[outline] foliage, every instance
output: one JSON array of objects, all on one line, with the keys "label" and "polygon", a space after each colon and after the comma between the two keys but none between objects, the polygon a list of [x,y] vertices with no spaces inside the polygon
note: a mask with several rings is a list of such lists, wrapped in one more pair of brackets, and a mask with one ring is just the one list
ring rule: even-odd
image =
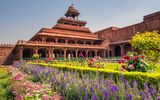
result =
[{"label": "foliage", "polygon": [[11,80],[11,76],[8,71],[7,68],[1,67],[0,68],[0,98],[4,100],[12,99],[13,96],[11,91],[10,88]]},{"label": "foliage", "polygon": [[151,64],[155,65],[160,59],[160,34],[158,34],[158,33],[154,31],[155,32],[153,32],[137,33],[135,36],[134,35],[130,41],[131,45],[135,48],[141,51],[143,55],[144,54],[147,58],[149,62],[150,61]]},{"label": "foliage", "polygon": [[[110,72],[103,69],[99,70],[95,68],[89,68],[81,67],[74,68],[76,67],[68,67],[68,69],[65,67],[60,68],[40,66],[36,65],[28,65],[24,63],[15,64],[15,68],[16,67],[23,70],[23,69],[28,68],[28,73],[29,73],[35,77],[39,77],[42,82],[47,82],[52,84],[53,89],[61,93],[62,96],[67,100],[113,100],[117,99],[124,100],[144,100],[149,99],[147,100],[157,99],[160,95],[157,88],[149,84],[145,83],[143,79],[149,79],[149,81],[154,80],[151,82],[157,81],[156,77],[160,77],[160,76],[155,74],[151,75],[143,74],[145,73],[126,72],[121,74],[120,72],[116,71]],[[142,76],[140,77],[139,77],[138,81],[134,80],[137,76]],[[142,88],[143,86],[143,89],[139,89],[138,86],[141,85]],[[35,74],[31,72],[37,72],[38,74],[39,75],[35,75]],[[128,78],[131,82],[127,82],[126,78]],[[119,77],[117,81],[115,81],[116,77],[115,76]],[[159,85],[159,79],[157,83],[155,84]],[[108,80],[104,77],[108,77],[109,76]],[[141,84],[137,83],[138,82],[142,83]]]},{"label": "foliage", "polygon": [[131,71],[134,71],[147,72],[147,70],[148,70],[150,65],[146,62],[144,60],[144,56],[140,55],[138,55],[135,53],[129,53],[129,54],[124,56],[124,58],[126,61],[125,60],[126,64],[124,65],[123,63],[122,66],[125,70]]},{"label": "foliage", "polygon": [[38,60],[40,57],[40,55],[38,54],[33,54],[32,59],[34,60]]}]

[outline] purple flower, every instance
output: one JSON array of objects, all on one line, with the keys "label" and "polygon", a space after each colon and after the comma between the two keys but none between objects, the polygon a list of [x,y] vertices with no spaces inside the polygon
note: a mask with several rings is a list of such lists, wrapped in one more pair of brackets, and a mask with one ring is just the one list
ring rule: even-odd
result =
[{"label": "purple flower", "polygon": [[148,88],[148,84],[146,83],[144,83],[144,89],[147,89]]},{"label": "purple flower", "polygon": [[96,94],[93,94],[91,100],[98,100]]},{"label": "purple flower", "polygon": [[115,93],[119,90],[118,89],[116,85],[114,85],[109,89],[114,93]]},{"label": "purple flower", "polygon": [[150,87],[150,89],[148,89],[148,92],[152,95],[154,95],[156,92],[152,84]]},{"label": "purple flower", "polygon": [[91,85],[90,90],[90,92],[93,92],[93,87]]},{"label": "purple flower", "polygon": [[86,91],[85,94],[84,100],[88,100],[88,93]]},{"label": "purple flower", "polygon": [[124,77],[122,73],[120,74],[121,80],[124,84],[125,79],[124,81]]},{"label": "purple flower", "polygon": [[126,85],[125,83],[127,90],[129,88],[129,84],[127,80],[126,83]]},{"label": "purple flower", "polygon": [[137,88],[138,88],[138,85],[136,80],[134,79],[132,83],[133,86]]},{"label": "purple flower", "polygon": [[103,90],[103,94],[105,98],[105,100],[109,100],[109,95],[107,90]]},{"label": "purple flower", "polygon": [[160,96],[156,99],[159,100],[160,100]]},{"label": "purple flower", "polygon": [[132,100],[132,95],[127,93],[126,96],[127,100]]},{"label": "purple flower", "polygon": [[110,85],[107,79],[105,82],[105,83],[107,87],[110,87]]},{"label": "purple flower", "polygon": [[62,96],[65,96],[64,90],[62,90]]}]

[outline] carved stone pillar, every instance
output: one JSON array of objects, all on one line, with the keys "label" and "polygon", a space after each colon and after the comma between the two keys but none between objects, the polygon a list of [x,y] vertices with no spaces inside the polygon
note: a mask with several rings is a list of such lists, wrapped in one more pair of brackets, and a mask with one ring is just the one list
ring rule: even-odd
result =
[{"label": "carved stone pillar", "polygon": [[66,48],[62,50],[64,50],[64,60],[66,60],[66,53],[67,49]]},{"label": "carved stone pillar", "polygon": [[84,46],[86,43],[86,41],[83,41]]},{"label": "carved stone pillar", "polygon": [[78,49],[76,49],[76,58],[78,61]]},{"label": "carved stone pillar", "polygon": [[51,52],[52,54],[52,48],[50,48],[52,47],[48,48],[48,57],[51,58],[52,56]]},{"label": "carved stone pillar", "polygon": [[94,41],[91,41],[91,45],[93,45]]},{"label": "carved stone pillar", "polygon": [[23,47],[19,47],[18,49],[19,53],[19,60],[22,60],[23,58]]},{"label": "carved stone pillar", "polygon": [[103,50],[103,57],[106,58],[106,50]]},{"label": "carved stone pillar", "polygon": [[85,50],[86,52],[85,57],[88,58],[88,54],[89,50]]},{"label": "carved stone pillar", "polygon": [[107,49],[107,57],[110,57],[110,49]]},{"label": "carved stone pillar", "polygon": [[55,41],[56,44],[58,42],[58,38],[56,38]]},{"label": "carved stone pillar", "polygon": [[54,48],[51,48],[51,57],[53,57]]},{"label": "carved stone pillar", "polygon": [[98,50],[94,50],[95,54],[96,58],[97,56]]},{"label": "carved stone pillar", "polygon": [[68,44],[68,39],[66,39],[65,42],[65,44]]},{"label": "carved stone pillar", "polygon": [[75,40],[75,44],[77,44],[77,40]]},{"label": "carved stone pillar", "polygon": [[124,56],[124,45],[122,44],[120,45],[121,49],[121,56]]}]

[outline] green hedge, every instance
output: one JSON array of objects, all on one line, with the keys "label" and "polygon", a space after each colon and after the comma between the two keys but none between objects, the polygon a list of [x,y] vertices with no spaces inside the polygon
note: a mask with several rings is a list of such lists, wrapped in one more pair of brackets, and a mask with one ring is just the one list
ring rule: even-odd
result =
[{"label": "green hedge", "polygon": [[157,88],[159,88],[160,86],[160,74],[149,73],[137,72],[128,72],[124,71],[126,72],[116,70],[108,69],[102,69],[101,67],[101,69],[86,67],[79,67],[71,66],[73,67],[62,66],[54,64],[49,64],[39,63],[39,65],[44,66],[57,68],[64,71],[75,71],[79,73],[81,74],[79,75],[86,74],[94,74],[96,75],[97,73],[101,75],[104,75],[105,78],[109,78],[110,76],[111,71],[113,73],[113,77],[115,81],[120,81],[120,74],[123,74],[125,79],[130,83],[132,83],[134,79],[136,80],[140,87],[140,88],[142,87],[144,83],[148,83],[150,85],[152,84],[153,85]]}]

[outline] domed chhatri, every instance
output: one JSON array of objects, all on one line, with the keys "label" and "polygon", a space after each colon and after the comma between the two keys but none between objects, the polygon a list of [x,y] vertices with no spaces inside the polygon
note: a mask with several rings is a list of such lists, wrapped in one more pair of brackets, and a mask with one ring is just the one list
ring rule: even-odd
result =
[{"label": "domed chhatri", "polygon": [[71,4],[68,8],[67,12],[66,12],[65,16],[68,17],[75,19],[76,16],[78,20],[79,13],[80,14],[78,10],[77,11],[73,4]]}]

